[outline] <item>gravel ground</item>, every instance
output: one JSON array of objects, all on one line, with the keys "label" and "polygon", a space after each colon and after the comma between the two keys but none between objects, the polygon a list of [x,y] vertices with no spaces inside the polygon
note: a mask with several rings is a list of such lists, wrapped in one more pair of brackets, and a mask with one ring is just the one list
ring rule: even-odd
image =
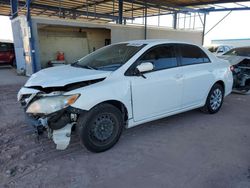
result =
[{"label": "gravel ground", "polygon": [[[250,182],[250,95],[233,94],[227,97],[220,112],[214,115],[207,115],[196,110],[149,123],[124,131],[120,140],[116,146],[107,152],[97,154],[89,152],[80,145],[77,135],[73,133],[70,146],[65,151],[57,151],[52,141],[43,136],[38,140],[32,129],[25,123],[22,110],[16,100],[17,92],[25,80],[21,81],[7,81],[5,85],[3,79],[0,86],[0,187],[73,187],[132,188],[162,187],[166,188],[250,188]],[[6,75],[1,79],[12,78],[12,72]]]}]

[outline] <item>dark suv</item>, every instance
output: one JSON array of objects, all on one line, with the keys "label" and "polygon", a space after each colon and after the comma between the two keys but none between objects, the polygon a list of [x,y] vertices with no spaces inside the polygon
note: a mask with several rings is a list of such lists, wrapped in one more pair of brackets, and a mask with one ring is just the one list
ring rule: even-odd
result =
[{"label": "dark suv", "polygon": [[13,43],[1,42],[0,43],[0,65],[8,65],[15,66],[15,56],[14,47]]}]

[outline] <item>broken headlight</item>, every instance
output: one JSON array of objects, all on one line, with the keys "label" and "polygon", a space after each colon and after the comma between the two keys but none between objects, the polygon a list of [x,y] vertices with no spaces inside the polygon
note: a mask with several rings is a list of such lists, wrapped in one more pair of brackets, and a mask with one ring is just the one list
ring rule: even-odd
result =
[{"label": "broken headlight", "polygon": [[71,105],[77,100],[80,95],[81,94],[74,94],[76,95],[71,95],[65,96],[67,95],[51,96],[43,97],[35,101],[30,104],[26,111],[27,113],[38,114],[43,114],[47,115],[67,107],[70,105]]}]

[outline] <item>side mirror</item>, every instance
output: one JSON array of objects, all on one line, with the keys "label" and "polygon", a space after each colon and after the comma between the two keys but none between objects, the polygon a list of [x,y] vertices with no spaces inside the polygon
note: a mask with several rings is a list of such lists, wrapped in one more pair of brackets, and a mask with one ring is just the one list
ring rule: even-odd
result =
[{"label": "side mirror", "polygon": [[152,71],[154,67],[152,63],[150,62],[146,62],[142,63],[135,68],[139,71],[139,73],[149,72],[147,71]]}]

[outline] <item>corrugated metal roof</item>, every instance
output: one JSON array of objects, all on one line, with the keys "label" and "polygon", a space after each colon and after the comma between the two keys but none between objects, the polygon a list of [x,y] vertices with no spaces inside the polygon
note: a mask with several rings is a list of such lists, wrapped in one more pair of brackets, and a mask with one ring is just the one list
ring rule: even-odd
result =
[{"label": "corrugated metal roof", "polygon": [[[100,22],[109,22],[113,20],[117,19],[119,10],[118,0],[52,0],[32,0],[31,3],[31,15],[37,16],[56,17],[79,19],[83,19],[89,21],[97,20]],[[132,19],[138,17],[143,17],[145,9],[145,1],[147,4],[147,15],[151,15],[166,14],[175,12],[182,11],[186,12],[199,10],[201,9],[214,7],[215,4],[223,3],[236,2],[244,2],[241,0],[236,1],[230,0],[225,1],[221,0],[145,0],[123,0],[123,17],[126,19]],[[10,0],[0,0],[0,15],[11,16]],[[19,9],[18,14],[25,14],[27,10],[26,9],[26,0],[19,0]]]}]

